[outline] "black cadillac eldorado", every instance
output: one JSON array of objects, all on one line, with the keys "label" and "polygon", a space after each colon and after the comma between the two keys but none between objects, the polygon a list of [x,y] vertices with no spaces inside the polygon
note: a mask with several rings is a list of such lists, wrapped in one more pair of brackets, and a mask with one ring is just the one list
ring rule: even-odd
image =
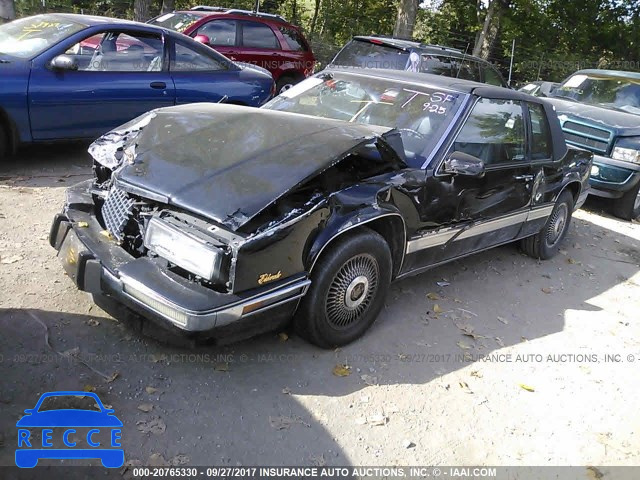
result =
[{"label": "black cadillac eldorado", "polygon": [[63,212],[55,217],[49,238],[65,268],[80,290],[108,296],[162,326],[192,336],[216,339],[232,333],[274,329],[293,319],[295,330],[322,348],[345,344],[361,336],[380,313],[390,282],[475,252],[518,240],[526,254],[545,260],[555,254],[567,231],[573,213],[586,199],[592,152],[567,147],[554,108],[541,99],[507,89],[420,73],[372,70],[365,72],[321,73],[297,85],[259,109],[221,104],[195,104],[159,109],[144,115],[99,138],[91,147],[96,178],[69,188]]}]

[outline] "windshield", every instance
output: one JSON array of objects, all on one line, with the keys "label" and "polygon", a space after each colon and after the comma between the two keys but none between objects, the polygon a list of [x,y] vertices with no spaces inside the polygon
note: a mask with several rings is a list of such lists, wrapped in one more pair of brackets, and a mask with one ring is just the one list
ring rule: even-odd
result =
[{"label": "windshield", "polygon": [[190,26],[202,18],[201,15],[183,12],[173,12],[162,15],[151,20],[147,23],[177,31],[182,33]]},{"label": "windshield", "polygon": [[553,96],[571,99],[580,102],[624,111],[640,115],[640,79],[635,79],[612,76],[585,74],[577,74],[570,77],[559,87],[555,91]]},{"label": "windshield", "polygon": [[422,85],[404,84],[389,80],[364,77],[356,77],[326,74],[318,77],[312,77],[294,86],[266,104],[262,108],[277,110],[340,120],[348,122],[394,128],[398,128],[402,137],[407,161],[410,166],[418,167],[422,165],[444,133],[445,128],[450,124],[464,97],[463,94]]},{"label": "windshield", "polygon": [[352,40],[336,56],[331,63],[331,68],[341,67],[373,68],[399,70],[404,70],[407,65],[409,58],[409,52],[379,44],[358,40]]},{"label": "windshield", "polygon": [[85,28],[85,25],[54,16],[46,15],[29,17],[13,21],[0,26],[0,53],[21,58],[31,58],[43,52],[60,41]]}]

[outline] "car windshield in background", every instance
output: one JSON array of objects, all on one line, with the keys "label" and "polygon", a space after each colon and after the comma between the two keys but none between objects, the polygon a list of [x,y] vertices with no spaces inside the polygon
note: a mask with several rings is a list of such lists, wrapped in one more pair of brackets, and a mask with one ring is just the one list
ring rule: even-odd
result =
[{"label": "car windshield in background", "polygon": [[377,44],[365,41],[353,40],[346,45],[338,54],[331,63],[331,67],[337,67],[376,68],[381,69],[404,70],[407,66],[409,59],[409,52],[380,44]]},{"label": "car windshield in background", "polygon": [[404,85],[386,80],[367,78],[342,78],[338,75],[327,75],[322,77],[313,77],[293,87],[263,106],[263,108],[341,120],[352,123],[359,123],[400,129],[408,163],[412,166],[421,166],[451,121],[463,99],[463,94],[425,86]]},{"label": "car windshield in background", "polygon": [[85,25],[54,16],[44,15],[16,20],[0,26],[0,53],[21,58],[29,58],[34,57],[65,38],[85,28]]},{"label": "car windshield in background", "polygon": [[553,96],[570,99],[580,102],[619,110],[640,115],[640,80],[629,79],[615,76],[576,74],[567,79],[562,85],[555,90]]},{"label": "car windshield in background", "polygon": [[188,27],[202,18],[202,16],[195,14],[184,12],[173,12],[162,15],[151,20],[148,23],[180,32],[184,32]]}]

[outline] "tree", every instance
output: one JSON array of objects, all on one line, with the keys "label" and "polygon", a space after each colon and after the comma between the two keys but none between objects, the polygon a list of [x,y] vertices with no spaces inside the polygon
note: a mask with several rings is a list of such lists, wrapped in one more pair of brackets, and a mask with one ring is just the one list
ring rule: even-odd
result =
[{"label": "tree", "polygon": [[396,22],[393,34],[395,37],[411,39],[412,38],[417,16],[418,6],[418,0],[400,0]]},{"label": "tree", "polygon": [[[500,27],[500,22],[502,14],[502,0],[488,0],[488,5],[486,14],[482,23],[482,28],[477,37],[473,51],[473,55],[486,59],[490,56],[495,41],[498,36]],[[478,0],[478,16],[480,21],[480,7],[482,2]]]},{"label": "tree", "polygon": [[150,0],[134,0],[134,20],[141,22],[145,22],[150,18],[149,9],[151,2]]},{"label": "tree", "polygon": [[176,9],[175,8],[175,0],[162,0],[162,4],[161,13],[167,13],[171,12]]},{"label": "tree", "polygon": [[0,0],[0,23],[4,23],[15,19],[15,11],[14,0]]}]

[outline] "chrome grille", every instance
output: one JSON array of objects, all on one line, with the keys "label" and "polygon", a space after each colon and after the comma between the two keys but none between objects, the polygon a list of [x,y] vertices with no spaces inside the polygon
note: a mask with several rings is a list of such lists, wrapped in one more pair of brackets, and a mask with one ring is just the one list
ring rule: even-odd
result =
[{"label": "chrome grille", "polygon": [[102,215],[107,229],[117,240],[122,240],[124,227],[128,221],[132,211],[132,206],[135,201],[126,194],[123,190],[113,187],[109,192],[102,208]]},{"label": "chrome grille", "polygon": [[605,154],[608,152],[613,135],[611,131],[604,129],[587,125],[569,120],[566,120],[562,126],[567,142],[580,146],[599,153]]}]

